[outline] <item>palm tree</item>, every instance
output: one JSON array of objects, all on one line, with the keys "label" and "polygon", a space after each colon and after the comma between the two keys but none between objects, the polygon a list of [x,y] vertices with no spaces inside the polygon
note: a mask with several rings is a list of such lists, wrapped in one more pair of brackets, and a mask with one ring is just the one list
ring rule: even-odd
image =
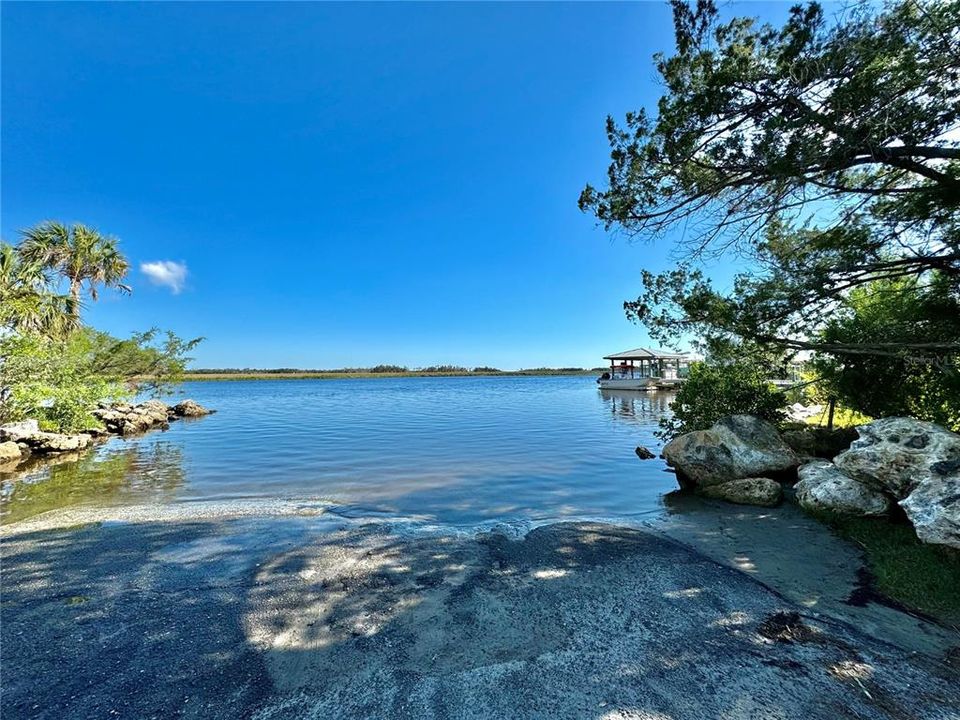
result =
[{"label": "palm tree", "polygon": [[51,288],[51,283],[42,266],[25,262],[11,244],[0,242],[0,328],[6,328],[19,332],[38,332],[51,337],[63,337],[76,329],[79,323],[74,303],[70,296],[56,293]]},{"label": "palm tree", "polygon": [[124,292],[130,292],[130,287],[122,282],[129,268],[129,264],[118,248],[116,238],[102,235],[94,229],[78,223],[70,227],[56,221],[46,221],[21,233],[22,239],[17,251],[24,263],[50,269],[60,274],[69,284],[69,292],[74,316],[78,321],[81,303],[80,296],[85,283],[92,299],[96,301],[98,297],[98,286],[116,288]]}]

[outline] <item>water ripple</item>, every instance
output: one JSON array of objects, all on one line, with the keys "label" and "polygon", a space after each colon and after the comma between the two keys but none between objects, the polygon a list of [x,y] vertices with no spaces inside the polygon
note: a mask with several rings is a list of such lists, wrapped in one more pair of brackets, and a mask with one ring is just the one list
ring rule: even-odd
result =
[{"label": "water ripple", "polygon": [[23,479],[5,478],[2,502],[5,522],[63,505],[236,498],[325,498],[361,511],[421,517],[456,525],[498,520],[589,517],[633,517],[660,511],[662,495],[677,486],[661,460],[639,461],[633,451],[638,444],[659,450],[653,434],[659,418],[668,412],[669,394],[600,391],[589,376],[324,380],[196,382],[185,385],[182,393],[218,410],[216,416],[173,424],[169,431],[131,440],[113,439],[71,470],[50,468]]}]

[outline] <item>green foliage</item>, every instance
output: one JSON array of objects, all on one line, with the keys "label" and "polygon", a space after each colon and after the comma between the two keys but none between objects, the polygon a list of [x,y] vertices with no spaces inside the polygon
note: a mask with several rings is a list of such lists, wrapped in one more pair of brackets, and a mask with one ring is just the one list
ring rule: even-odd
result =
[{"label": "green foliage", "polygon": [[161,341],[156,330],[140,333],[127,340],[118,340],[104,333],[83,328],[62,339],[45,337],[37,333],[10,333],[0,339],[0,423],[35,417],[48,430],[71,431],[100,427],[99,422],[89,414],[101,401],[113,401],[130,396],[134,387],[159,395],[182,379],[188,353],[201,339],[184,341],[168,331]]},{"label": "green foliage", "polygon": [[[943,137],[960,119],[960,37],[950,30],[960,26],[960,1],[896,1],[877,14],[865,3],[833,25],[817,3],[794,7],[782,29],[743,16],[721,24],[713,0],[698,0],[693,8],[680,0],[673,0],[678,52],[672,57],[656,56],[656,66],[667,92],[659,101],[655,121],[643,111],[628,113],[623,127],[608,117],[607,132],[612,151],[606,191],[586,187],[580,205],[595,212],[604,223],[646,235],[659,235],[688,217],[702,221],[693,230],[697,243],[746,239],[784,213],[805,218],[814,203],[830,202],[857,213],[867,204],[882,203],[876,210],[926,218],[960,202],[960,179],[950,161],[960,160],[960,149]],[[845,223],[833,221],[828,227],[841,228]]]},{"label": "green foliage", "polygon": [[[945,383],[936,379],[956,369],[960,339],[941,334],[932,303],[912,303],[897,320],[913,323],[910,333],[891,327],[854,328],[864,313],[839,314],[856,288],[910,278],[920,286],[938,280],[944,307],[960,298],[960,143],[951,139],[960,125],[960,0],[900,0],[881,7],[864,3],[847,10],[831,22],[817,3],[794,7],[784,27],[776,28],[742,17],[721,23],[712,0],[697,0],[695,6],[673,0],[677,53],[655,59],[666,91],[653,118],[644,110],[627,114],[623,124],[607,119],[611,158],[605,190],[587,186],[580,198],[580,208],[631,237],[651,240],[683,227],[682,262],[664,274],[642,273],[643,294],[624,305],[629,317],[644,324],[653,338],[669,345],[692,335],[710,342],[735,341],[750,349],[785,352],[813,351],[834,364],[834,377],[851,367],[847,386],[887,387],[894,375],[874,375],[864,356],[882,358],[877,367],[903,366],[921,355],[927,362],[919,406],[953,404],[952,396],[935,393]],[[702,271],[702,262],[732,253],[745,267],[729,289],[717,289]]]},{"label": "green foliage", "polygon": [[[833,426],[839,428],[848,428],[866,424],[876,419],[872,417],[843,406],[834,407]],[[825,406],[819,415],[810,417],[804,420],[804,424],[814,426],[827,427],[829,419],[829,409]]]},{"label": "green foliage", "polygon": [[369,372],[377,374],[382,373],[402,373],[408,371],[407,367],[403,366],[384,364],[380,364],[369,369]]},{"label": "green foliage", "polygon": [[37,419],[46,430],[73,431],[99,427],[100,423],[90,414],[100,401],[116,400],[129,395],[129,391],[120,383],[91,371],[89,338],[80,332],[64,341],[46,338],[36,334],[10,334],[0,338],[0,423],[30,418]]},{"label": "green foliage", "polygon": [[[938,423],[954,430],[960,430],[960,365],[956,356],[951,358],[918,352],[912,356],[890,355],[822,355],[814,361],[824,392],[837,398],[842,404],[871,416],[907,415]],[[934,273],[923,282],[915,277],[878,281],[853,290],[835,316],[827,323],[820,336],[825,344],[870,344],[883,342],[918,343],[933,336],[942,342],[960,342],[960,300],[951,290],[950,284],[944,276]]]},{"label": "green foliage", "polygon": [[[81,224],[70,227],[57,222],[47,221],[21,232],[22,240],[17,247],[0,242],[0,327],[21,332],[35,332],[60,339],[80,327],[81,292],[85,284],[92,298],[96,300],[100,284],[127,292],[131,289],[122,282],[130,265],[117,247],[117,241]],[[67,295],[58,291],[64,281],[68,289]]]},{"label": "green foliage", "polygon": [[743,362],[731,363],[713,363],[700,362],[691,364],[688,378],[679,388],[671,405],[673,417],[661,419],[659,435],[666,440],[684,433],[708,428],[721,418],[734,414],[751,414],[775,423],[784,419],[785,395],[769,382],[767,368],[761,365]]},{"label": "green foliage", "polygon": [[[157,395],[183,379],[189,353],[203,339],[183,340],[173,333],[153,329],[122,340],[80,325],[80,293],[85,286],[95,301],[100,285],[130,292],[122,282],[129,264],[117,248],[117,241],[81,224],[70,226],[48,221],[22,232],[23,238],[18,247],[0,242],[0,422],[36,418],[46,429],[72,431],[99,426],[90,413],[100,401],[108,401],[129,395],[133,386]],[[70,291],[65,296],[57,290],[65,281]]]},{"label": "green foliage", "polygon": [[78,323],[70,297],[58,293],[51,287],[52,283],[41,265],[24,261],[12,245],[0,242],[0,328],[9,331],[42,333],[51,336],[62,337],[78,327]]},{"label": "green foliage", "polygon": [[135,333],[129,339],[119,340],[105,333],[93,330],[85,330],[90,342],[90,363],[91,371],[98,374],[137,383],[140,390],[157,396],[171,392],[171,386],[183,381],[186,365],[191,359],[188,355],[204,338],[183,340],[171,331],[160,332],[156,327],[145,332]]},{"label": "green foliage", "polygon": [[22,240],[18,248],[18,253],[24,262],[56,272],[68,282],[73,314],[79,316],[81,290],[86,286],[92,299],[97,300],[99,284],[130,293],[130,288],[122,282],[129,268],[129,263],[118,249],[117,240],[79,223],[69,227],[56,221],[45,221],[32,228],[22,231]]}]

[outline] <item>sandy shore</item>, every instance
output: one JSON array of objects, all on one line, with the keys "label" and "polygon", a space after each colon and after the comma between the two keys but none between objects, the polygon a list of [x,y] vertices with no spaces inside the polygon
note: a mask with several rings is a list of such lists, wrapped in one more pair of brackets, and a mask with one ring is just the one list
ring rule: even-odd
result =
[{"label": "sandy shore", "polygon": [[[866,600],[860,608],[840,596],[856,583],[856,551],[821,556],[822,576],[794,570],[825,549],[801,540],[808,531],[783,507],[769,518],[749,517],[755,509],[678,508],[665,522],[647,530],[594,523],[551,523],[514,539],[498,533],[417,532],[414,526],[344,519],[320,505],[275,503],[258,515],[253,505],[180,504],[175,510],[101,511],[101,519],[69,527],[19,524],[4,529],[2,626],[5,711],[13,717],[61,717],[334,718],[757,718],[957,718],[960,678],[945,652],[959,639],[949,631]],[[779,559],[768,537],[791,535],[798,552]]]}]

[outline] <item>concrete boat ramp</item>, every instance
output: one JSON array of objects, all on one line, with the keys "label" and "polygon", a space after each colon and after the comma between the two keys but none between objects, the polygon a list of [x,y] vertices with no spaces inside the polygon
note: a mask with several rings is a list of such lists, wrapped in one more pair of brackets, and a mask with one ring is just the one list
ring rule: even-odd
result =
[{"label": "concrete boat ramp", "polygon": [[[957,633],[899,613],[897,619],[861,616],[808,602],[810,577],[790,582],[784,558],[779,576],[761,567],[736,567],[751,541],[733,520],[721,522],[733,530],[715,534],[716,514],[644,529],[583,522],[544,525],[518,538],[502,534],[400,530],[396,524],[345,520],[313,509],[304,515],[291,508],[289,513],[162,513],[65,527],[56,518],[3,528],[2,656],[4,718],[398,718],[641,718],[649,720],[709,718],[909,718],[960,718],[960,675],[951,660]],[[901,628],[884,636],[884,623]]]}]

